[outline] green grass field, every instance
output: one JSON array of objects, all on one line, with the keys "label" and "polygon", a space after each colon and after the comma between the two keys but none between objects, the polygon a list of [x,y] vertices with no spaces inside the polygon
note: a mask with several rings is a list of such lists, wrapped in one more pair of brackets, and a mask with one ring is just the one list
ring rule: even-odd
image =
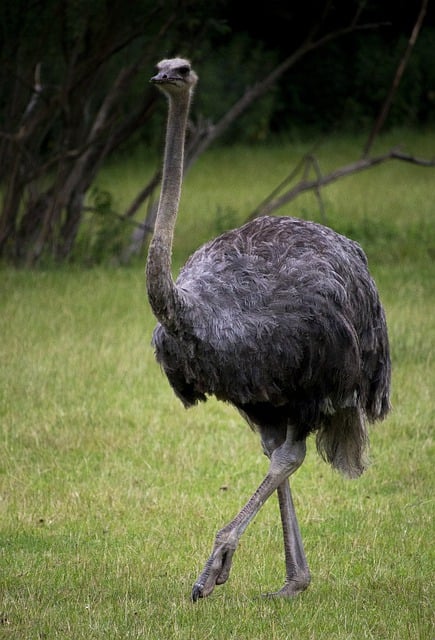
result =
[{"label": "green grass field", "polygon": [[[0,415],[2,439],[0,451],[0,638],[21,640],[177,639],[218,640],[351,639],[434,639],[434,460],[433,433],[435,421],[435,224],[433,171],[394,163],[331,186],[324,195],[329,223],[364,243],[388,315],[393,362],[393,412],[388,420],[372,429],[372,466],[359,481],[345,481],[319,459],[310,440],[307,460],[293,479],[295,501],[313,581],[307,592],[292,601],[261,599],[260,594],[281,587],[285,573],[277,500],[270,499],[242,539],[228,584],[217,588],[211,597],[194,605],[189,600],[191,587],[210,551],[215,532],[237,512],[268,469],[257,438],[232,408],[212,400],[187,413],[175,398],[154,360],[150,343],[153,321],[145,296],[143,269],[77,268],[28,272],[3,269],[0,275]],[[271,149],[219,149],[203,158],[188,176],[177,234],[176,261],[228,223],[238,224],[291,168],[291,160],[301,150],[283,146]],[[123,184],[141,186],[137,164],[110,167],[100,180],[119,184],[119,202],[131,196],[122,192]],[[327,164],[334,167],[355,153],[356,143],[340,141],[322,150]],[[315,198],[308,195],[282,213],[319,219]],[[433,155],[433,136],[409,136],[413,151]]]}]

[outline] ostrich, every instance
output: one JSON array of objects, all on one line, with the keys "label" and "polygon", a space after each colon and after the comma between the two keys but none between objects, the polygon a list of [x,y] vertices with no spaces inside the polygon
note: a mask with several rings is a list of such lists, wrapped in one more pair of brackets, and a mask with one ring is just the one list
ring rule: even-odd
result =
[{"label": "ostrich", "polygon": [[190,257],[174,283],[171,273],[171,250],[181,190],[185,132],[191,97],[198,78],[187,59],[162,59],[151,81],[167,96],[169,105],[162,185],[154,232],[147,259],[147,290],[150,304],[158,322],[152,337],[156,355],[175,393],[187,408],[212,395],[233,405],[260,436],[263,449],[270,462],[266,476],[240,512],[217,533],[212,552],[192,589],[192,601],[207,596],[229,577],[233,555],[243,532],[273,492],[277,491],[283,532],[286,576],[283,588],[271,595],[294,596],[308,587],[310,575],[291,494],[289,478],[304,461],[307,435],[315,432],[318,451],[327,462],[350,478],[360,476],[366,466],[367,433],[366,422],[381,419],[389,412],[390,360],[385,316],[374,282],[369,273],[364,252],[357,243],[319,224],[288,217],[260,217],[205,244]]}]

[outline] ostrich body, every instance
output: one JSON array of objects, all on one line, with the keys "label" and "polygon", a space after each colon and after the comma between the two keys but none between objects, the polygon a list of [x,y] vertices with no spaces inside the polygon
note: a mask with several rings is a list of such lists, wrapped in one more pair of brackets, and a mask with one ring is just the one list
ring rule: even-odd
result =
[{"label": "ostrich body", "polygon": [[259,434],[270,463],[266,477],[236,517],[217,534],[211,555],[193,588],[192,600],[209,595],[216,585],[226,582],[240,536],[271,494],[277,491],[283,529],[286,572],[285,585],[274,595],[291,596],[305,589],[311,580],[291,496],[289,477],[304,461],[307,435],[315,431],[318,450],[327,462],[349,477],[357,477],[366,469],[367,421],[382,419],[389,411],[390,362],[386,321],[374,282],[369,273],[365,254],[357,243],[319,224],[286,217],[261,217],[222,235],[198,249],[187,262],[174,283],[171,274],[171,248],[181,189],[185,130],[192,91],[198,78],[186,59],[162,60],[152,81],[169,97],[169,108],[162,187],[155,229],[147,261],[147,288],[151,306],[158,321],[153,337],[156,356],[177,395],[187,408],[211,395],[233,404]]}]

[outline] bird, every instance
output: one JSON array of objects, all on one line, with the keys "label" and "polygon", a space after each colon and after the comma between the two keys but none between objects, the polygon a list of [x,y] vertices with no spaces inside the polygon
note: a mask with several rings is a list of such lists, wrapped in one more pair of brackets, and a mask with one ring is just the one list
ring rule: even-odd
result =
[{"label": "bird", "polygon": [[269,464],[265,477],[237,515],[216,534],[212,551],[191,591],[192,602],[208,596],[229,578],[233,556],[243,532],[272,494],[277,493],[283,533],[285,568],[284,586],[266,596],[293,597],[309,587],[311,576],[294,507],[289,478],[305,460],[307,436],[315,434],[317,449],[325,461],[351,479],[360,476],[367,467],[368,433],[367,423],[383,419],[390,410],[391,364],[386,316],[363,249],[356,242],[319,223],[293,217],[261,216],[204,244],[190,256],[174,281],[172,274],[172,245],[182,186],[185,136],[190,106],[198,77],[187,58],[162,59],[150,81],[167,97],[168,111],[161,189],[153,235],[149,245],[146,266],[146,284],[149,303],[157,321],[152,340],[156,358],[177,396],[187,409],[211,396],[233,405],[259,437]]}]

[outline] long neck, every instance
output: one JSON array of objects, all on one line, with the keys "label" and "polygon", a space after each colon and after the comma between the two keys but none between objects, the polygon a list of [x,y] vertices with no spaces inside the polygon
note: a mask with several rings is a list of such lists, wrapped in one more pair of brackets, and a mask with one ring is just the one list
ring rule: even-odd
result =
[{"label": "long neck", "polygon": [[153,237],[149,249],[146,269],[148,297],[154,314],[161,324],[170,330],[176,330],[178,323],[178,312],[181,307],[181,297],[173,280],[171,270],[173,238],[180,197],[183,172],[184,146],[186,126],[190,102],[190,93],[186,92],[169,98],[169,107],[166,138],[162,184]]}]

